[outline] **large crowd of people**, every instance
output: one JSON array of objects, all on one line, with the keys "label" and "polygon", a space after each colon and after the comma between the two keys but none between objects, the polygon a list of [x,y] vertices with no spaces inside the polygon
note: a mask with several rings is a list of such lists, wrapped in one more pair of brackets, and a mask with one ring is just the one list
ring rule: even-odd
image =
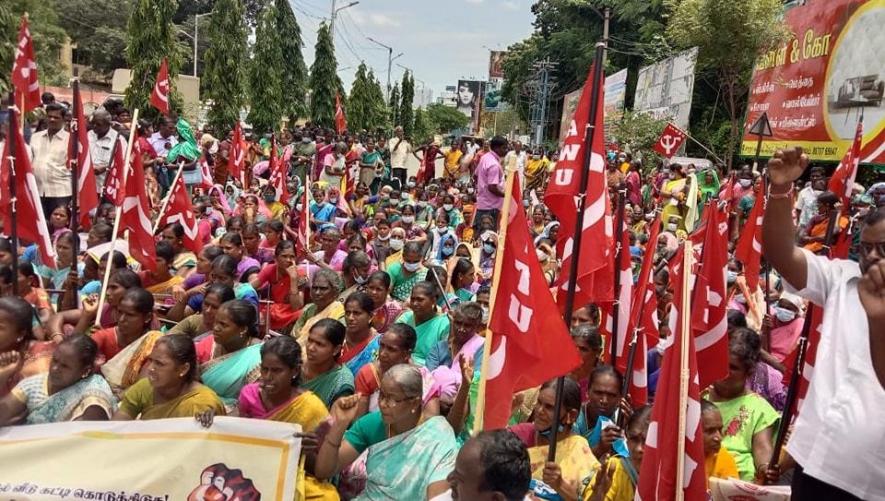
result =
[{"label": "large crowd of people", "polygon": [[[624,375],[608,363],[598,304],[577,305],[569,329],[582,362],[563,382],[561,412],[555,413],[555,380],[514,396],[509,429],[472,434],[496,252],[507,171],[518,174],[537,256],[551,288],[561,276],[562,242],[568,234],[542,202],[557,154],[497,136],[488,140],[452,138],[415,146],[401,128],[341,133],[308,124],[269,137],[246,134],[245,174],[238,178],[229,172],[231,137],[206,130],[193,134],[186,123],[169,117],[131,123],[129,111],[113,101],[91,114],[90,153],[102,192],[113,146],[133,129],[143,155],[148,192],[156,221],[178,166],[168,160],[182,143],[196,139],[197,156],[184,166],[184,177],[198,223],[201,252],[186,249],[184,229],[178,222],[156,229],[156,270],[141,270],[122,242],[111,242],[115,206],[105,200],[91,216],[91,229],[78,235],[71,232],[71,184],[68,166],[69,108],[44,95],[44,106],[28,126],[33,168],[57,258],[53,267],[42,263],[34,243],[0,239],[0,427],[83,420],[143,420],[193,416],[208,428],[221,415],[299,424],[307,460],[302,463],[305,499],[494,499],[633,500],[650,423],[651,405],[635,406],[622,393]],[[704,389],[700,411],[707,477],[792,485],[802,499],[884,498],[881,447],[885,373],[881,332],[885,275],[885,183],[857,186],[847,206],[826,187],[831,168],[812,166],[791,150],[772,160],[766,185],[758,166],[644,164],[640,153],[609,147],[606,176],[614,206],[621,199],[636,274],[645,256],[653,256],[660,337],[666,340],[673,285],[667,266],[709,203],[729,203],[728,322],[728,376]],[[769,464],[786,398],[791,360],[811,301],[825,310],[813,382],[779,464]],[[733,245],[766,187],[771,189],[763,228],[770,278],[751,291]],[[267,164],[274,150],[286,164],[289,200],[278,200]],[[828,227],[851,242],[850,260],[826,261]],[[664,342],[647,351],[650,403],[654,399]],[[556,461],[547,461],[548,446],[557,443]],[[657,220],[661,226],[657,241],[648,240]]]}]

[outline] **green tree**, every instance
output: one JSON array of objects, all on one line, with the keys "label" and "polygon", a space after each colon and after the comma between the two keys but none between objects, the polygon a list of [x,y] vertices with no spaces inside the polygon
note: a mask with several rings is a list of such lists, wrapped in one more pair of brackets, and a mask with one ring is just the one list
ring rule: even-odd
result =
[{"label": "green tree", "polygon": [[403,127],[405,136],[411,136],[413,131],[414,123],[413,101],[414,97],[414,81],[411,77],[410,72],[406,71],[403,76],[401,88],[400,109],[400,125]]},{"label": "green tree", "polygon": [[275,0],[277,16],[276,25],[277,33],[279,33],[283,60],[284,64],[281,65],[282,101],[283,112],[294,123],[300,115],[306,114],[305,100],[307,92],[307,68],[301,50],[302,41],[300,28],[288,0]]},{"label": "green tree", "polygon": [[181,51],[175,37],[175,25],[171,22],[177,7],[177,0],[137,0],[128,21],[127,32],[126,58],[132,71],[131,81],[126,91],[126,104],[131,109],[139,108],[143,116],[154,117],[160,113],[148,103],[162,59],[167,58],[171,98],[170,109],[178,111],[181,107],[181,101],[174,89],[175,76],[179,74],[181,63]]},{"label": "green tree", "polygon": [[247,51],[247,35],[242,0],[217,0],[212,15],[209,19],[208,34],[210,44],[205,56],[205,66],[201,82],[205,90],[203,99],[212,100],[212,104],[207,117],[209,125],[219,137],[225,137],[227,133],[240,118],[240,111],[246,101],[244,92],[246,75],[242,57]]},{"label": "green tree", "polygon": [[414,111],[414,126],[412,134],[414,144],[425,144],[433,139],[434,132],[435,132],[433,124],[427,118],[427,113],[419,108]]},{"label": "green tree", "polygon": [[425,114],[426,120],[432,127],[435,132],[444,134],[456,129],[462,129],[467,127],[470,119],[456,108],[435,103],[427,106]]},{"label": "green tree", "polygon": [[368,91],[370,107],[368,128],[382,128],[389,129],[388,118],[388,113],[383,90],[379,81],[371,69],[367,75]]},{"label": "green tree", "polygon": [[712,82],[721,94],[721,102],[731,127],[725,151],[725,159],[730,165],[742,132],[742,124],[753,67],[758,54],[786,41],[787,33],[782,20],[783,4],[780,0],[667,0],[672,12],[666,33],[678,48],[699,47],[698,64],[698,78]]},{"label": "green tree", "polygon": [[[74,63],[87,66],[104,78],[108,78],[115,69],[126,67],[125,51],[126,41],[126,22],[132,10],[134,0],[54,0],[55,9],[59,14],[59,22],[76,48],[74,55]],[[81,74],[82,78],[89,79],[91,75]],[[115,15],[107,15],[111,12]]]},{"label": "green tree", "polygon": [[355,131],[363,129],[367,129],[371,124],[371,99],[366,65],[361,62],[357,69],[350,93],[348,97],[347,110],[348,129]]},{"label": "green tree", "polygon": [[340,79],[337,75],[337,62],[335,58],[334,46],[327,24],[322,23],[318,29],[314,63],[310,69],[309,87],[311,92],[310,107],[310,117],[315,124],[325,127],[334,127],[335,101],[336,93],[340,93],[342,100],[347,94],[341,89],[342,85]]},{"label": "green tree", "polygon": [[0,90],[7,91],[12,88],[10,81],[21,16],[26,12],[29,14],[29,28],[33,40],[38,69],[38,75],[41,85],[64,85],[68,81],[59,58],[60,51],[66,37],[66,33],[59,23],[58,15],[52,4],[43,0],[1,0],[0,5],[0,53]]},{"label": "green tree", "polygon": [[271,3],[267,3],[262,12],[256,30],[256,37],[251,65],[250,80],[250,100],[251,106],[248,119],[256,133],[261,134],[274,131],[283,115],[282,104],[282,83],[280,67],[284,64],[279,35],[276,29],[276,7]]},{"label": "green tree", "polygon": [[632,151],[641,151],[643,155],[643,167],[647,170],[651,169],[656,163],[651,160],[660,158],[651,148],[658,140],[667,123],[667,119],[657,119],[646,113],[626,111],[621,120],[613,124],[611,134],[620,145],[628,145]]},{"label": "green tree", "polygon": [[400,93],[399,84],[397,81],[394,85],[391,91],[388,106],[388,114],[390,122],[395,126],[400,124],[400,109],[399,105],[400,101]]}]

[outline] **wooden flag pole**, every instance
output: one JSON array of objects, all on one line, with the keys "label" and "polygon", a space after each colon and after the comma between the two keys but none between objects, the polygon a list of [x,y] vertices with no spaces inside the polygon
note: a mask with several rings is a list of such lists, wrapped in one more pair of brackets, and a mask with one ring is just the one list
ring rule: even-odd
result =
[{"label": "wooden flag pole", "polygon": [[692,275],[693,257],[693,245],[691,239],[686,239],[683,248],[683,266],[682,303],[680,330],[680,378],[679,401],[679,431],[677,441],[676,497],[676,501],[682,501],[684,497],[683,483],[685,463],[685,439],[689,382],[689,363],[688,356],[691,331],[690,327],[691,313],[690,300],[691,296],[690,285],[690,279]]},{"label": "wooden flag pole", "polygon": [[[116,248],[116,243],[122,211],[122,204],[116,207],[113,227],[110,241],[111,245],[107,259],[107,264],[101,286],[98,308],[94,325],[100,327],[101,314],[104,304],[109,280],[111,273],[113,261],[113,254]],[[137,127],[133,126],[130,130],[125,156],[123,163],[122,180],[122,184],[119,189],[121,189],[125,192],[131,155]],[[135,108],[133,112],[132,117],[132,123],[137,124],[139,113],[139,109]]]},{"label": "wooden flag pole", "polygon": [[621,261],[623,252],[629,252],[629,249],[624,249],[622,242],[624,227],[624,216],[626,200],[626,184],[621,184],[617,189],[617,194],[616,198],[617,204],[615,219],[615,225],[614,246],[616,250],[613,257],[615,265],[614,268],[614,302],[612,306],[612,326],[610,334],[611,360],[611,366],[616,365],[618,351],[618,340],[620,316],[620,290],[622,286],[621,281]]},{"label": "wooden flag pole", "polygon": [[[163,201],[152,230],[152,234],[155,235],[159,227],[160,222],[167,208],[178,180],[182,173],[184,165],[184,161],[180,161],[177,171],[170,188]],[[223,192],[221,196],[224,196]]]},{"label": "wooden flag pole", "polygon": [[[14,93],[11,91],[9,101],[11,105],[8,110],[9,112],[10,133],[7,138],[9,155],[10,203],[10,232],[12,264],[13,273],[17,275],[18,265],[18,245],[19,247],[16,209],[17,197],[17,187],[16,172],[17,154],[16,135],[12,127],[12,118],[16,114],[15,105]],[[18,280],[12,280],[12,289],[13,295],[18,295]],[[23,114],[19,112],[19,117],[23,122]]]},{"label": "wooden flag pole", "polygon": [[[490,292],[489,311],[489,320],[490,322],[494,311],[503,263],[503,258],[510,212],[513,198],[512,194],[515,175],[515,171],[509,171],[506,175],[504,197],[500,216],[497,249],[492,279],[492,287]],[[492,349],[493,333],[487,326],[485,332],[485,336],[477,401],[474,417],[473,435],[482,431],[486,400],[486,386],[488,375],[488,367]],[[463,381],[462,384],[470,384],[470,381]]]}]

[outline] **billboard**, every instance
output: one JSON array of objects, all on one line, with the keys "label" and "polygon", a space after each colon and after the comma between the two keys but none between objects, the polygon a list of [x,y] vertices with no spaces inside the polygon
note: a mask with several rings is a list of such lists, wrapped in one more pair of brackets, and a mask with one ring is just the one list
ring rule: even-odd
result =
[{"label": "billboard", "polygon": [[659,118],[666,118],[684,130],[688,129],[694,81],[694,73],[698,51],[696,47],[654,64],[640,69],[637,84],[634,103],[634,110],[638,112],[644,112]]},{"label": "billboard", "polygon": [[[604,116],[607,141],[611,123],[618,122],[623,115],[626,91],[627,68],[606,77],[604,85]],[[560,143],[564,139],[584,86],[564,96],[560,128]]]},{"label": "billboard", "polygon": [[477,80],[459,80],[456,95],[456,108],[470,118],[474,128],[478,126],[479,116],[481,108],[484,86],[485,82]]},{"label": "billboard", "polygon": [[489,79],[501,79],[504,77],[503,68],[503,60],[506,55],[506,51],[490,51],[489,70]]},{"label": "billboard", "polygon": [[[863,116],[864,130],[860,159],[861,163],[885,164],[885,108],[882,103],[885,92],[885,58],[881,51],[885,44],[885,0],[808,0],[805,5],[794,7],[786,13],[785,21],[793,36],[787,43],[759,57],[750,86],[745,132],[763,112],[767,112],[774,136],[764,139],[762,151],[765,156],[771,156],[778,148],[801,145],[814,161],[840,161],[853,139],[857,122]],[[745,135],[741,151],[743,155],[754,155],[757,141],[756,136]]]},{"label": "billboard", "polygon": [[485,111],[496,112],[506,111],[508,108],[507,104],[502,98],[503,79],[497,78],[492,78],[485,86],[483,108]]}]

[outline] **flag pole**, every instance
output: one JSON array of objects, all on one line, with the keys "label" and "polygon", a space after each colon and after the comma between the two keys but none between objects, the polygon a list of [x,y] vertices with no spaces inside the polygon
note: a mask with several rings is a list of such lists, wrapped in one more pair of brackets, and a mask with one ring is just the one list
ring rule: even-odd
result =
[{"label": "flag pole", "polygon": [[614,258],[615,265],[614,282],[614,301],[612,309],[612,328],[610,333],[611,341],[611,363],[613,367],[616,363],[618,350],[618,341],[620,313],[620,290],[622,286],[620,269],[622,256],[624,250],[622,242],[624,227],[624,217],[626,193],[626,185],[622,183],[617,188],[617,210],[615,220],[615,230],[614,243],[616,251]]},{"label": "flag pole", "polygon": [[[78,209],[79,187],[79,150],[80,144],[79,137],[80,127],[86,125],[77,123],[77,129],[70,136],[69,148],[71,161],[71,187],[72,191],[71,206],[70,228],[73,234],[73,258],[72,267],[76,268],[76,264],[79,254],[79,224]],[[82,109],[82,98],[80,94],[78,68],[73,68],[73,79],[72,83],[74,98],[74,110]],[[78,117],[74,117],[73,121],[76,122]]]},{"label": "flag pole", "polygon": [[691,310],[690,303],[691,294],[690,285],[690,279],[692,275],[693,257],[693,245],[691,239],[686,239],[683,248],[683,262],[682,305],[680,331],[680,377],[679,400],[679,429],[677,445],[676,497],[676,501],[682,501],[684,497],[683,483],[685,463],[685,437],[687,413],[687,406],[689,383],[689,364],[688,355],[689,351]]},{"label": "flag pole", "polygon": [[[490,292],[489,311],[489,321],[494,311],[503,263],[504,249],[511,207],[513,198],[512,193],[515,180],[515,172],[511,170],[506,175],[504,197],[500,216],[497,249],[492,279],[492,287]],[[477,401],[475,412],[473,433],[474,435],[482,431],[486,400],[486,389],[489,361],[491,354],[493,339],[493,331],[487,326],[486,328]],[[461,384],[471,384],[467,380]]]},{"label": "flag pole", "polygon": [[179,166],[173,180],[170,188],[163,201],[152,230],[152,234],[156,234],[163,216],[167,208],[178,180],[182,173],[184,165],[184,161],[180,161]]},{"label": "flag pole", "polygon": [[[595,47],[593,77],[591,88],[590,110],[585,133],[583,166],[580,170],[579,190],[577,214],[573,236],[573,253],[571,257],[565,304],[564,319],[568,327],[571,323],[574,306],[575,293],[577,278],[577,272],[583,232],[583,216],[585,209],[587,187],[589,180],[589,173],[592,155],[592,148],[596,134],[603,131],[596,131],[596,117],[599,111],[599,92],[602,86],[603,68],[602,62],[605,56],[606,42],[598,42]],[[557,430],[560,419],[563,398],[564,376],[560,376],[556,381],[555,402],[553,417],[553,428]],[[555,456],[557,445],[555,432],[548,449],[548,461],[555,461]]]},{"label": "flag pole", "polygon": [[[16,135],[12,126],[12,119],[16,112],[15,105],[14,93],[10,91],[10,102],[13,105],[9,107],[10,119],[10,133],[8,139],[10,182],[10,232],[12,263],[13,274],[17,274],[18,266],[18,234],[16,208],[17,196],[17,185],[16,174],[17,154]],[[13,295],[18,295],[18,280],[13,280],[12,287]],[[20,113],[19,117],[23,122],[23,117]]]},{"label": "flag pole", "polygon": [[[116,240],[118,235],[121,215],[122,213],[122,204],[116,207],[113,227],[110,241],[111,245],[106,262],[107,262],[104,277],[102,281],[97,313],[94,326],[100,326],[101,312],[103,308],[109,280],[111,273],[113,261],[113,254],[116,248]],[[122,168],[122,184],[120,188],[125,191],[127,182],[129,165],[137,126],[131,127]],[[132,124],[137,124],[139,113],[139,108],[133,109],[132,120]]]}]

